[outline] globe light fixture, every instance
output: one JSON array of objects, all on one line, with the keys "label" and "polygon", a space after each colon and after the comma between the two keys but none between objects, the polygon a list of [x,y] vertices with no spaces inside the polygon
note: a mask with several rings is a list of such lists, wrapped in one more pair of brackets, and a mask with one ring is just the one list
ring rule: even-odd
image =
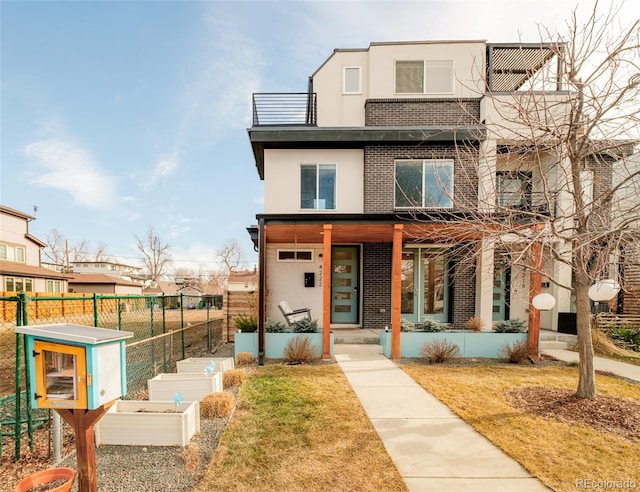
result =
[{"label": "globe light fixture", "polygon": [[547,311],[551,309],[555,306],[556,300],[551,294],[547,293],[540,293],[533,297],[532,301],[532,305],[537,309],[541,311]]},{"label": "globe light fixture", "polygon": [[620,290],[620,286],[616,281],[609,279],[601,280],[597,282],[590,287],[588,291],[588,295],[591,300],[599,302],[604,302],[608,301],[612,299],[617,295]]}]

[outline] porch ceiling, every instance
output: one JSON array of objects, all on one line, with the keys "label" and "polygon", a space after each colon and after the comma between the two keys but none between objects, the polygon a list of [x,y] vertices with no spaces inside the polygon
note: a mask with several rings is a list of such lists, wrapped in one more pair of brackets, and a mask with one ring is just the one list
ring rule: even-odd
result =
[{"label": "porch ceiling", "polygon": [[[477,230],[468,226],[440,224],[428,224],[404,223],[403,228],[403,242],[418,242],[471,241],[480,239]],[[365,243],[389,243],[393,241],[394,223],[378,224],[344,223],[338,224],[334,223],[332,227],[332,244]],[[317,223],[297,224],[269,224],[265,226],[266,243],[297,243],[318,244],[323,242],[323,224]]]}]

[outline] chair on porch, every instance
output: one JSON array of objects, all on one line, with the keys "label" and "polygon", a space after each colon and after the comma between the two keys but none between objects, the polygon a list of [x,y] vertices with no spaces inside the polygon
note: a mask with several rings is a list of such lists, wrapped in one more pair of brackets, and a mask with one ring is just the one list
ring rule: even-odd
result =
[{"label": "chair on porch", "polygon": [[310,308],[305,308],[293,310],[286,301],[281,301],[278,305],[278,307],[282,313],[288,326],[290,327],[296,322],[305,319],[311,320]]}]

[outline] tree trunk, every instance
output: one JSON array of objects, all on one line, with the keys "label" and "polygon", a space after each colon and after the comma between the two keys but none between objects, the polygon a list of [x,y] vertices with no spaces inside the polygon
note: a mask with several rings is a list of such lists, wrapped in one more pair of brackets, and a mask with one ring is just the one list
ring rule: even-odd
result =
[{"label": "tree trunk", "polygon": [[575,286],[577,334],[578,338],[579,368],[579,378],[576,396],[580,398],[592,399],[596,397],[595,378],[595,371],[593,361],[593,347],[590,323],[590,318],[591,312],[588,294],[589,282],[589,278],[586,273],[577,271]]}]

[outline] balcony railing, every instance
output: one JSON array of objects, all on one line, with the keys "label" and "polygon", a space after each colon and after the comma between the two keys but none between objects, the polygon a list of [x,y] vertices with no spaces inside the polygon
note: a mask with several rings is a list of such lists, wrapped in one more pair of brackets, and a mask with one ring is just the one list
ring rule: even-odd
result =
[{"label": "balcony railing", "polygon": [[316,93],[255,93],[253,96],[253,126],[315,126],[317,114],[316,99]]},{"label": "balcony railing", "polygon": [[556,209],[557,193],[552,193],[533,192],[524,194],[506,193],[498,194],[497,211],[504,213],[521,213],[533,216],[547,216],[551,218],[556,218]]}]

